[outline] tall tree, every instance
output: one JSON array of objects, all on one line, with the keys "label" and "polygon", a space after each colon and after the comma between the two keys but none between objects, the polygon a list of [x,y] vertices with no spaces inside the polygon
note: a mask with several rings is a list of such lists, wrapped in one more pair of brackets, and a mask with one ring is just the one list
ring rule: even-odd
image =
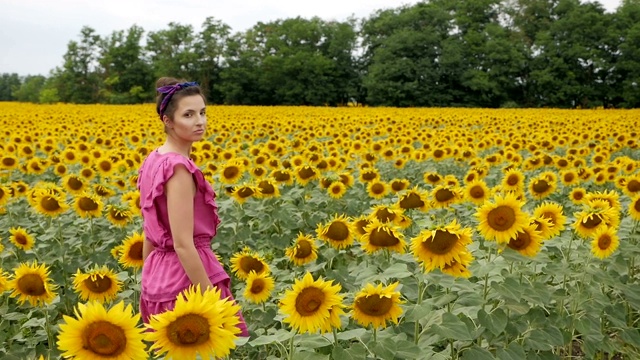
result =
[{"label": "tall tree", "polygon": [[21,79],[17,73],[2,73],[0,76],[0,101],[14,101],[17,99],[13,94],[13,92],[19,89],[22,83]]},{"label": "tall tree", "polygon": [[192,25],[182,25],[171,21],[166,29],[148,33],[146,49],[149,53],[152,67],[156,77],[169,76],[191,80],[196,80],[198,76],[198,68],[199,56],[196,50],[196,44],[197,38]]},{"label": "tall tree", "polygon": [[35,76],[27,76],[24,80],[19,88],[12,93],[17,101],[25,102],[38,103],[40,99],[40,93],[44,86],[47,78],[41,75],[37,75]]},{"label": "tall tree", "polygon": [[198,68],[199,72],[198,78],[210,102],[215,103],[223,103],[223,94],[213,85],[220,82],[220,75],[224,62],[224,57],[229,39],[231,27],[212,17],[208,17],[202,25],[202,29],[198,34],[197,41],[195,45],[196,50],[199,56]]}]

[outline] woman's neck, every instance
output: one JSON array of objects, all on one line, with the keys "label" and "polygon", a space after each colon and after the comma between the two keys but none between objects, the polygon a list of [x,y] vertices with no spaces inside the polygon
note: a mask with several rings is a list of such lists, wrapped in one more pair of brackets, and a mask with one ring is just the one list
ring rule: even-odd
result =
[{"label": "woman's neck", "polygon": [[161,147],[163,152],[173,152],[178,153],[188,158],[190,154],[192,143],[190,142],[182,142],[175,139],[170,136],[168,136],[165,142]]}]

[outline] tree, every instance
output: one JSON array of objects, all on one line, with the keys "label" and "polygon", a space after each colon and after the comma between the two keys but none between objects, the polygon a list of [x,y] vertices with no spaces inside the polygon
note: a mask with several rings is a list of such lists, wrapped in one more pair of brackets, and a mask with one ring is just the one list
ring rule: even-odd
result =
[{"label": "tree", "polygon": [[8,74],[10,73],[2,73],[0,76],[0,101],[15,101],[16,99],[13,92],[20,88],[22,81],[17,73]]},{"label": "tree", "polygon": [[13,95],[17,101],[24,102],[39,103],[40,93],[44,86],[46,79],[47,78],[41,75],[34,76],[26,76],[22,84],[18,89],[13,92]]},{"label": "tree", "polygon": [[223,103],[223,94],[213,85],[220,82],[222,68],[224,64],[224,57],[229,39],[231,27],[212,17],[208,17],[204,22],[201,30],[198,35],[198,40],[195,45],[196,50],[198,54],[198,68],[199,72],[198,77],[201,86],[204,90],[210,102],[215,103]]},{"label": "tree", "polygon": [[197,80],[199,67],[199,57],[196,47],[196,42],[197,38],[191,25],[183,25],[173,22],[169,22],[168,29],[148,33],[146,49],[149,53],[151,64],[155,77],[170,76],[187,80]]}]

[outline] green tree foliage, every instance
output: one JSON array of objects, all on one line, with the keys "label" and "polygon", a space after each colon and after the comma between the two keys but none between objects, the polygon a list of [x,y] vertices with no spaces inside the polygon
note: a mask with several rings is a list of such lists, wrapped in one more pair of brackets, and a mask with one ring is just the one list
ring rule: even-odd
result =
[{"label": "green tree foliage", "polygon": [[607,13],[598,2],[574,0],[429,0],[414,4],[374,11],[366,18],[329,21],[318,18],[292,18],[257,24],[247,30],[233,33],[228,25],[212,17],[207,17],[199,29],[171,21],[165,29],[147,33],[137,25],[101,37],[89,26],[82,27],[78,39],[69,42],[61,65],[52,70],[48,77],[21,77],[16,74],[0,74],[0,101],[137,103],[154,100],[154,79],[163,75],[200,82],[210,103],[270,105],[339,105],[354,100],[373,106],[574,107],[639,107],[640,100],[640,0],[624,0],[615,13]]}]

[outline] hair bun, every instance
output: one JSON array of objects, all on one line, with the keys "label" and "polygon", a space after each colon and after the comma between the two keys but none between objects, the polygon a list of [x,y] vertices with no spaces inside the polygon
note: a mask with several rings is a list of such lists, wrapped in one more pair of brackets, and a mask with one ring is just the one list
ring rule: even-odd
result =
[{"label": "hair bun", "polygon": [[159,88],[164,86],[173,85],[180,83],[181,82],[177,79],[172,77],[160,77],[156,82],[156,88]]}]

